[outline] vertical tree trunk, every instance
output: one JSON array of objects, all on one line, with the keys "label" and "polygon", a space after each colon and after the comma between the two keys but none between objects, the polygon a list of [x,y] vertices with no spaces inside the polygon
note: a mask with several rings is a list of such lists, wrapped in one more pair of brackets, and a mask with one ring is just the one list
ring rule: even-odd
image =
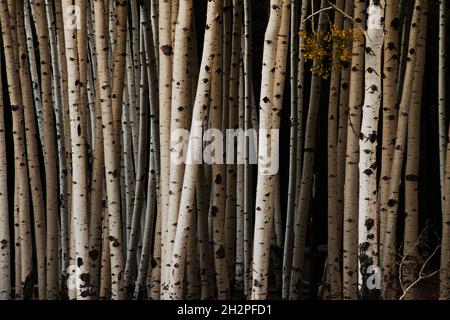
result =
[{"label": "vertical tree trunk", "polygon": [[123,240],[121,221],[120,193],[119,174],[119,161],[116,149],[119,143],[116,139],[111,104],[111,87],[109,77],[108,52],[104,50],[108,47],[104,17],[105,7],[103,2],[99,0],[94,0],[95,17],[96,45],[98,64],[98,77],[102,114],[102,121],[104,145],[105,174],[109,219],[109,237],[111,260],[111,273],[112,299],[122,299],[124,294],[123,281],[124,264],[122,244]]},{"label": "vertical tree trunk", "polygon": [[[252,184],[253,178],[250,164],[249,163],[249,144],[246,138],[244,144],[244,157],[246,162],[244,166],[244,213],[244,263],[244,293],[246,297],[250,296],[252,284],[251,283],[251,264],[253,237],[253,207]],[[244,127],[246,131],[252,127],[252,112],[254,109],[253,98],[254,96],[252,78],[252,45],[251,6],[250,1],[244,0],[244,48],[243,52],[244,56],[244,104],[245,112]]]},{"label": "vertical tree trunk", "polygon": [[170,128],[171,106],[171,87],[172,65],[171,25],[171,1],[164,0],[159,3],[159,15],[158,19],[159,29],[159,89],[160,136],[161,150],[160,154],[161,172],[161,180],[160,184],[162,228],[161,277],[161,297],[166,298],[168,287],[168,270],[167,266],[170,262],[170,256],[166,254],[167,242],[167,223],[169,204],[170,148]]},{"label": "vertical tree trunk", "polygon": [[[241,47],[242,17],[242,0],[234,0],[232,5],[233,9],[233,20],[231,36],[231,64],[229,83],[229,95],[225,90],[223,93],[228,100],[228,124],[227,128],[234,130],[238,128],[239,94]],[[226,191],[225,228],[225,240],[229,279],[234,279],[235,254],[236,234],[236,188],[237,178],[236,155],[236,146],[233,138],[233,143],[229,145],[227,143],[227,148],[232,150],[225,150],[227,160],[226,181]],[[232,163],[228,163],[230,158],[233,154]]]},{"label": "vertical tree trunk", "polygon": [[253,278],[252,299],[266,299],[268,292],[268,277],[270,241],[273,213],[275,176],[278,172],[279,155],[276,148],[278,136],[272,136],[279,131],[279,118],[282,106],[289,33],[290,19],[290,1],[272,1],[268,25],[266,30],[263,57],[263,64],[261,86],[259,139],[258,156],[258,172],[256,198],[255,229],[253,251]]},{"label": "vertical tree trunk", "polygon": [[[33,106],[32,85],[30,81],[30,71],[27,59],[26,36],[24,26],[23,14],[21,8],[23,8],[23,2],[18,3],[16,18],[17,22],[17,34],[19,61],[20,69],[19,71],[21,84],[22,98],[24,108],[25,132],[27,155],[28,173],[30,177],[30,190],[32,198],[32,202],[34,221],[34,227],[36,243],[38,271],[38,282],[39,296],[42,300],[46,298],[45,288],[46,284],[45,266],[46,244],[45,212],[44,195],[42,189],[38,147],[35,110]],[[41,101],[40,91],[38,98]],[[45,160],[45,149],[44,151],[44,162]]]},{"label": "vertical tree trunk", "polygon": [[[441,180],[441,196],[443,200],[442,215],[442,231],[440,279],[440,292],[439,297],[441,300],[450,299],[450,208],[449,204],[450,196],[450,143],[449,144],[450,131],[448,131],[447,135],[444,135],[444,139],[440,138],[440,148],[443,139],[446,146],[445,155],[445,159],[444,181]],[[442,119],[446,111],[446,104],[447,100],[446,95],[446,37],[446,0],[441,0],[439,3],[440,26],[439,31],[439,48],[440,52],[439,57],[439,114],[440,118],[439,122],[440,128],[440,132],[446,130],[446,124],[445,117]],[[442,154],[440,158],[442,160]]]},{"label": "vertical tree trunk", "polygon": [[[305,135],[304,152],[301,180],[301,187],[298,200],[298,206],[295,215],[294,242],[291,277],[290,282],[290,299],[299,299],[302,295],[302,285],[304,274],[304,268],[305,242],[313,188],[313,178],[316,130],[319,107],[319,103],[321,83],[321,79],[319,75],[313,73],[311,77],[311,87]],[[326,12],[322,11],[319,15],[319,32],[324,32],[326,26],[325,22],[328,17]],[[321,1],[321,7],[324,7],[326,1]]]},{"label": "vertical tree trunk", "polygon": [[424,0],[416,0],[415,8],[413,14],[410,33],[408,56],[403,87],[401,100],[398,115],[398,119],[394,155],[390,177],[389,196],[386,206],[388,209],[382,260],[382,284],[387,286],[384,293],[386,297],[393,298],[395,287],[388,285],[394,283],[396,276],[396,270],[395,261],[397,249],[396,246],[396,236],[398,207],[402,170],[406,144],[408,114],[411,101],[411,95],[413,83],[415,66],[417,61],[417,55],[416,57],[418,38],[418,33],[420,29],[421,9]]},{"label": "vertical tree trunk", "polygon": [[[295,116],[296,120],[295,141],[295,158],[290,160],[295,161],[295,183],[293,193],[294,201],[293,208],[289,210],[286,220],[285,236],[283,257],[282,296],[283,299],[289,299],[293,252],[294,226],[295,214],[299,199],[301,182],[303,153],[303,121],[304,93],[305,71],[305,58],[301,49],[295,60],[290,63],[297,65],[296,72],[296,82],[291,85],[295,87],[295,93],[291,93],[292,97],[296,97],[296,112]],[[308,11],[309,1],[301,1],[301,10],[299,26],[299,32],[306,31],[306,16]],[[302,46],[304,42],[304,37],[299,37],[298,48]],[[297,29],[291,29],[291,38],[297,34]],[[297,13],[292,5],[291,11],[294,17]]]},{"label": "vertical tree trunk", "polygon": [[207,16],[204,43],[204,47],[202,55],[199,78],[193,112],[190,137],[187,155],[188,162],[185,168],[180,206],[180,211],[177,226],[177,231],[174,243],[170,274],[170,298],[175,299],[181,299],[183,295],[183,284],[187,246],[189,233],[189,226],[191,225],[195,198],[195,189],[198,179],[199,169],[198,162],[201,155],[200,142],[202,138],[201,127],[205,120],[207,110],[203,107],[208,105],[210,93],[211,72],[213,68],[214,56],[218,54],[218,44],[219,40],[215,37],[220,28],[221,20],[216,18],[220,16],[221,0],[213,0],[208,2]]},{"label": "vertical tree trunk", "polygon": [[[328,226],[327,259],[326,270],[327,274],[326,278],[327,282],[325,287],[327,299],[339,299],[342,293],[340,275],[340,222],[341,218],[338,209],[337,195],[338,191],[337,178],[338,173],[337,162],[337,149],[338,117],[339,89],[341,72],[334,67],[338,62],[336,60],[336,47],[334,44],[333,48],[332,67],[329,94],[328,108],[327,147],[328,153],[327,170],[328,178],[327,186],[328,200],[327,204],[328,218]],[[334,27],[341,29],[343,17],[340,13],[335,12]],[[342,8],[344,4],[344,0],[338,0],[335,7]]]},{"label": "vertical tree trunk", "polygon": [[[407,140],[407,144],[406,148],[407,152],[405,171],[405,223],[403,253],[404,258],[401,272],[402,280],[402,285],[406,287],[411,285],[417,279],[420,266],[418,254],[419,230],[419,197],[418,190],[420,151],[420,130],[422,99],[422,90],[424,74],[426,49],[428,2],[424,1],[421,7],[421,17],[419,29],[419,37],[417,45],[417,60],[415,65],[414,76],[411,95],[410,110],[408,115]],[[413,300],[418,299],[419,293],[416,287],[412,287],[405,296],[404,298]]]},{"label": "vertical tree trunk", "polygon": [[380,257],[383,253],[383,248],[386,225],[386,217],[388,209],[386,206],[389,195],[390,176],[394,152],[395,140],[395,135],[397,123],[397,90],[396,90],[398,70],[398,59],[399,53],[397,48],[400,23],[397,4],[386,1],[385,18],[385,30],[384,61],[383,73],[384,77],[383,84],[383,105],[382,112],[383,118],[381,158],[380,189]]},{"label": "vertical tree trunk", "polygon": [[[8,175],[5,132],[3,89],[3,84],[0,78],[0,300],[7,300],[11,299],[11,250],[11,240],[9,226],[10,217],[9,219],[8,192]],[[0,69],[2,62],[0,57],[0,59]]]},{"label": "vertical tree trunk", "polygon": [[378,245],[377,230],[378,226],[377,209],[377,166],[376,151],[378,138],[378,121],[381,102],[382,88],[381,84],[382,38],[383,25],[382,16],[382,10],[379,2],[372,0],[369,5],[368,12],[365,61],[365,90],[364,103],[362,111],[362,117],[360,141],[359,174],[360,183],[359,202],[358,238],[359,256],[359,268],[360,276],[359,280],[360,292],[362,299],[369,299],[378,296],[379,288],[369,288],[369,278],[372,274],[370,267],[378,267]]},{"label": "vertical tree trunk", "polygon": [[[364,79],[363,75],[364,67],[364,59],[365,37],[357,28],[353,44],[350,81],[349,100],[349,109],[345,174],[344,193],[343,242],[343,298],[354,300],[358,298],[358,224],[357,226],[358,212],[359,182],[358,162],[359,160],[359,134],[361,126],[361,120],[363,100],[363,91]],[[355,1],[354,12],[354,18],[363,29],[365,24],[365,14],[366,6],[364,2],[359,1]]]},{"label": "vertical tree trunk", "polygon": [[58,297],[58,224],[59,215],[58,208],[58,194],[57,165],[54,160],[56,157],[56,132],[55,128],[52,92],[52,77],[51,60],[49,48],[47,20],[44,1],[40,0],[36,0],[35,4],[37,29],[39,44],[41,80],[43,123],[44,138],[43,145],[44,149],[46,192],[47,241],[46,243],[47,253],[47,299],[55,299]]},{"label": "vertical tree trunk", "polygon": [[[88,195],[87,188],[87,159],[85,121],[85,106],[81,105],[80,94],[84,87],[85,83],[82,84],[80,79],[80,62],[78,58],[77,35],[78,30],[65,27],[64,32],[68,76],[70,125],[71,137],[71,144],[73,169],[72,174],[73,178],[72,197],[72,216],[71,223],[73,227],[75,239],[75,256],[76,270],[75,274],[76,292],[77,299],[89,299],[90,294],[89,281],[90,276],[89,271],[88,243],[88,220],[87,199]],[[68,8],[71,4],[70,1],[66,0],[62,4],[63,12],[68,15],[65,20],[66,25],[72,23]],[[79,9],[83,12],[82,8]]]},{"label": "vertical tree trunk", "polygon": [[[211,200],[209,209],[211,234],[210,232],[210,240],[214,253],[214,261],[217,290],[217,297],[222,300],[229,299],[230,295],[229,278],[227,261],[228,257],[226,253],[225,242],[225,223],[226,169],[224,163],[224,151],[220,140],[218,145],[212,143],[214,151],[211,161],[211,172],[212,176],[211,187]],[[222,45],[222,40],[219,33],[219,39],[221,40],[216,46],[217,53],[214,57],[214,64],[212,69],[211,82],[210,111],[209,115],[210,125],[209,129],[214,133],[207,138],[211,139],[214,135],[214,142],[221,137],[220,130],[223,132],[224,124],[229,121],[223,119],[224,114],[222,100],[221,68],[223,67],[222,62],[222,49],[226,47]]]},{"label": "vertical tree trunk", "polygon": [[14,206],[15,242],[16,266],[15,270],[16,276],[16,298],[31,298],[33,293],[32,267],[32,243],[30,223],[30,208],[29,204],[30,198],[30,192],[28,183],[28,172],[26,164],[27,160],[25,142],[23,106],[18,63],[16,59],[18,51],[16,33],[15,19],[10,18],[13,13],[15,17],[15,11],[10,13],[6,0],[0,1],[0,15],[6,71],[12,116],[12,123],[14,150],[14,170],[15,174],[14,195]]},{"label": "vertical tree trunk", "polygon": [[171,258],[176,232],[180,201],[183,182],[184,167],[183,156],[183,150],[177,147],[180,138],[179,131],[187,129],[189,125],[189,115],[191,107],[190,90],[188,79],[188,55],[191,45],[189,36],[192,17],[193,3],[189,0],[181,0],[179,4],[178,17],[175,28],[173,64],[172,71],[171,115],[170,127],[171,131],[170,148],[170,170],[169,201],[167,221],[167,235],[165,248],[167,256]]}]

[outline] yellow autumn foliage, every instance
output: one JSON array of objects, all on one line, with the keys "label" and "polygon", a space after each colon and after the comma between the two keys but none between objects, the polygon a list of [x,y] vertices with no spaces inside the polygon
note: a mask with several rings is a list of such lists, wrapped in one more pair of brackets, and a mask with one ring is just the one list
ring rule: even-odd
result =
[{"label": "yellow autumn foliage", "polygon": [[310,70],[312,72],[325,79],[329,78],[332,70],[340,71],[343,65],[351,61],[352,40],[360,37],[359,33],[353,28],[346,28],[342,29],[333,25],[330,30],[325,32],[319,31],[310,33],[303,31],[299,33],[304,40],[304,41],[300,48],[306,61],[310,61],[314,63]]}]

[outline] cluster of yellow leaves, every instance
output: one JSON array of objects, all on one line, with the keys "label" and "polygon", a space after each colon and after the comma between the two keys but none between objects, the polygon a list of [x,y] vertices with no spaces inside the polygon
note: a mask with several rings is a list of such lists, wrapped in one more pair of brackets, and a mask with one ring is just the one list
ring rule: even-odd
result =
[{"label": "cluster of yellow leaves", "polygon": [[341,29],[333,25],[329,31],[325,32],[314,32],[309,34],[304,31],[300,32],[300,36],[304,39],[301,49],[306,61],[316,62],[315,63],[310,70],[314,73],[325,79],[329,77],[333,69],[339,71],[341,70],[342,66],[351,61],[352,40],[360,36],[354,28]]}]

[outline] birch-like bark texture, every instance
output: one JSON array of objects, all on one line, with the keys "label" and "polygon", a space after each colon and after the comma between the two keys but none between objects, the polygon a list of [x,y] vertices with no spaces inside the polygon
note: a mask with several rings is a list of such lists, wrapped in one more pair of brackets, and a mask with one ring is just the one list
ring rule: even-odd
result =
[{"label": "birch-like bark texture", "polygon": [[119,159],[117,159],[117,154],[118,141],[116,141],[111,102],[111,85],[110,83],[107,51],[108,45],[106,41],[106,33],[104,19],[105,6],[103,2],[99,0],[95,0],[94,5],[95,15],[96,45],[98,64],[98,77],[102,115],[102,122],[104,145],[105,177],[109,219],[109,237],[108,235],[111,258],[111,295],[112,299],[119,299],[123,298],[124,292],[123,284],[124,262],[122,244],[123,246],[123,240],[121,221],[120,193],[119,176]]},{"label": "birch-like bark texture", "polygon": [[[445,11],[447,7],[446,1],[442,0],[439,3],[440,28],[439,29],[439,85],[439,114],[440,136],[441,138],[441,131],[444,131],[444,139],[440,138],[440,147],[443,139],[446,147],[444,162],[442,165],[442,155],[440,156],[441,166],[445,164],[444,173],[444,180],[441,180],[441,196],[443,200],[442,211],[442,242],[440,262],[440,288],[439,297],[441,300],[450,299],[450,208],[449,204],[450,194],[450,161],[446,160],[450,158],[449,132],[445,135],[446,126],[445,115],[445,108],[447,100],[446,93],[446,70],[447,70],[445,57],[446,51],[446,45],[445,41],[447,36],[446,31],[446,22]],[[441,149],[439,153],[444,153]]]},{"label": "birch-like bark texture", "polygon": [[222,66],[222,40],[216,44],[217,53],[214,57],[214,62],[211,74],[210,103],[210,111],[209,116],[211,135],[208,139],[212,142],[210,146],[214,151],[211,161],[211,197],[209,210],[210,232],[210,241],[214,254],[214,262],[216,282],[218,293],[218,298],[222,300],[229,299],[230,295],[228,267],[227,260],[228,258],[225,246],[225,215],[226,193],[226,169],[223,160],[224,151],[222,146],[216,142],[220,137],[220,132],[227,120],[223,119],[224,114],[222,100],[222,84],[220,75]]},{"label": "birch-like bark texture", "polygon": [[362,116],[360,140],[359,175],[360,182],[359,203],[358,236],[359,262],[359,283],[361,298],[373,298],[377,296],[379,289],[369,287],[368,283],[369,277],[372,273],[370,269],[378,266],[378,240],[377,231],[378,227],[377,206],[377,163],[376,154],[378,130],[378,121],[382,95],[381,69],[382,65],[383,23],[381,15],[382,9],[379,2],[371,0],[368,10],[368,14],[365,57],[365,87],[364,104],[362,110]]},{"label": "birch-like bark texture", "polygon": [[[381,284],[386,285],[393,284],[396,276],[396,268],[394,263],[396,256],[396,234],[398,210],[400,195],[400,185],[407,138],[408,115],[411,102],[411,95],[413,84],[414,75],[417,59],[417,45],[418,41],[421,17],[421,8],[423,4],[423,0],[418,0],[417,5],[415,5],[412,20],[410,34],[408,56],[404,82],[399,110],[394,155],[390,177],[390,181],[389,198],[387,204],[388,209],[381,267],[383,280]],[[395,287],[390,290],[395,290]]]},{"label": "birch-like bark texture", "polygon": [[159,92],[160,136],[161,150],[160,154],[161,172],[161,180],[160,184],[161,192],[161,214],[162,220],[161,228],[162,232],[161,273],[161,297],[165,299],[167,293],[168,285],[168,270],[167,266],[171,257],[166,253],[167,243],[167,236],[169,200],[170,166],[170,128],[171,106],[171,87],[172,65],[172,53],[173,53],[171,41],[171,1],[167,0],[159,1],[159,14],[158,18],[159,34]]},{"label": "birch-like bark texture", "polygon": [[[72,175],[73,179],[72,184],[72,218],[70,224],[73,225],[75,245],[75,273],[76,295],[77,299],[88,299],[90,295],[89,288],[89,277],[88,236],[88,216],[87,199],[88,195],[87,184],[87,160],[86,139],[83,121],[85,118],[85,106],[80,104],[80,91],[82,88],[80,85],[80,66],[78,57],[77,36],[77,30],[66,27],[64,29],[66,57],[67,65],[69,105],[71,139],[72,161],[73,167]],[[70,1],[65,0],[62,4],[63,11],[67,14],[70,12]],[[65,16],[65,25],[71,23],[70,17]]]},{"label": "birch-like bark texture", "polygon": [[449,299],[450,146],[447,134],[446,77],[446,5],[445,1],[408,0],[273,0],[269,1],[225,0],[196,1],[188,0],[0,0],[1,55],[0,113],[0,299],[106,299],[220,300],[283,299]]},{"label": "birch-like bark texture", "polygon": [[439,2],[439,54],[438,65],[439,69],[438,90],[438,111],[439,117],[438,121],[439,137],[439,158],[441,197],[441,210],[445,210],[444,189],[445,183],[444,179],[446,160],[446,147],[447,143],[446,126],[446,89],[445,85],[447,68],[446,65],[446,42],[445,42],[447,35],[446,7],[446,1],[440,0]]},{"label": "birch-like bark texture", "polygon": [[384,32],[385,34],[383,75],[384,77],[383,84],[382,133],[382,141],[381,154],[382,152],[380,179],[380,257],[383,253],[383,248],[386,226],[386,217],[388,209],[386,206],[389,195],[390,175],[394,153],[395,141],[395,136],[397,121],[397,90],[396,90],[398,70],[398,37],[400,24],[398,10],[398,6],[394,3],[386,2],[385,15],[385,25]]},{"label": "birch-like bark texture", "polygon": [[170,126],[171,131],[170,148],[170,167],[169,204],[167,220],[167,230],[165,250],[167,255],[171,257],[174,243],[180,206],[181,192],[183,184],[184,165],[181,160],[184,158],[183,151],[176,147],[179,145],[179,130],[184,130],[188,128],[190,120],[189,116],[191,108],[189,93],[188,70],[188,57],[190,45],[190,37],[186,35],[190,32],[190,26],[192,22],[192,1],[188,0],[181,0],[179,4],[178,16],[175,28],[172,79],[171,109],[170,113],[171,117]]},{"label": "birch-like bark texture", "polygon": [[31,298],[33,285],[32,274],[32,244],[29,211],[30,213],[29,200],[30,191],[28,184],[28,175],[26,163],[26,149],[25,145],[23,105],[21,91],[18,62],[16,59],[18,50],[17,43],[17,37],[13,37],[16,30],[16,26],[10,24],[16,22],[11,17],[7,2],[4,0],[0,2],[0,17],[3,39],[3,46],[5,57],[5,62],[12,117],[14,152],[14,170],[15,174],[14,191],[14,211],[15,237],[15,247],[20,246],[19,252],[16,251],[15,286],[15,295],[16,299]]},{"label": "birch-like bark texture", "polygon": [[[286,218],[285,236],[283,258],[282,293],[282,299],[289,299],[292,260],[292,256],[294,233],[294,224],[295,214],[298,203],[301,181],[303,154],[303,116],[304,94],[304,90],[303,86],[305,78],[305,59],[302,51],[300,50],[297,61],[291,61],[291,64],[296,64],[297,68],[296,77],[296,82],[291,85],[295,88],[295,93],[291,93],[292,97],[297,97],[295,102],[297,110],[295,117],[296,118],[295,143],[295,158],[289,161],[295,161],[295,190],[293,190],[294,203],[293,208],[288,208],[288,214]],[[301,11],[299,25],[299,31],[302,32],[306,31],[306,19],[309,3],[308,1],[301,1]],[[300,49],[304,43],[304,38],[299,36],[298,45]],[[291,14],[295,15],[295,6],[291,6]],[[297,29],[291,31],[291,38],[296,34]],[[291,26],[293,22],[293,17],[291,17]]]},{"label": "birch-like bark texture", "polygon": [[[276,149],[279,126],[279,113],[282,107],[284,84],[284,74],[286,69],[290,20],[290,1],[272,2],[270,15],[265,37],[265,44],[263,56],[263,65],[261,86],[259,139],[258,158],[258,175],[257,180],[255,224],[253,255],[253,277],[252,299],[267,299],[268,291],[269,253],[270,249],[269,242],[272,225],[275,184],[279,158],[278,150]],[[272,72],[272,68],[276,69]]]},{"label": "birch-like bark texture", "polygon": [[46,257],[47,267],[47,299],[56,299],[58,295],[58,267],[57,263],[58,257],[58,205],[57,192],[58,184],[57,165],[54,160],[56,157],[56,131],[54,119],[54,114],[52,94],[52,75],[50,51],[48,37],[48,32],[47,19],[44,1],[40,0],[36,0],[35,4],[37,28],[39,43],[41,82],[41,96],[43,119],[43,129],[44,139],[43,144],[44,148],[46,199],[47,239],[46,243],[47,253]]},{"label": "birch-like bark texture", "polygon": [[[46,279],[45,274],[46,239],[45,216],[45,210],[44,195],[42,190],[42,186],[39,159],[38,143],[37,136],[38,136],[35,121],[35,114],[33,106],[33,101],[30,78],[30,70],[28,67],[23,16],[19,9],[17,9],[17,30],[18,52],[20,56],[19,63],[20,71],[19,69],[22,93],[22,99],[24,107],[25,133],[26,142],[28,171],[30,178],[30,191],[32,199],[32,204],[34,220],[34,225],[36,244],[36,249],[39,253],[37,258],[38,270],[38,281],[39,295],[43,300],[46,297],[45,286]],[[22,7],[23,2],[20,2],[18,8]],[[41,100],[39,91],[39,100]]]},{"label": "birch-like bark texture", "polygon": [[[365,38],[363,33],[357,28],[353,42],[349,94],[349,114],[347,128],[347,140],[344,191],[343,232],[343,299],[355,300],[358,299],[358,227],[357,223],[358,217],[359,181],[359,174],[358,165],[360,149],[359,146],[359,134],[361,126],[363,99],[364,75],[364,60]],[[363,28],[365,26],[366,6],[363,1],[355,1],[354,10],[354,19]]]},{"label": "birch-like bark texture", "polygon": [[[418,244],[419,240],[419,198],[418,189],[420,154],[420,138],[422,99],[422,94],[423,78],[425,66],[424,61],[426,51],[428,2],[425,0],[421,6],[421,16],[419,34],[419,38],[417,44],[417,61],[414,72],[414,77],[411,94],[410,109],[408,114],[407,143],[406,148],[407,152],[405,170],[405,225],[403,249],[403,264],[400,270],[402,278],[402,285],[408,287],[417,279],[420,265],[418,256],[419,252]],[[412,287],[403,298],[413,300],[419,297],[417,288]]]},{"label": "birch-like bark texture", "polygon": [[[49,270],[55,268],[58,273],[59,287],[65,287],[63,284],[65,280],[64,274],[67,267],[65,264],[68,249],[66,240],[67,224],[67,181],[66,176],[67,168],[65,156],[58,156],[58,197],[56,201],[59,208],[59,222],[57,217],[56,222],[52,227],[52,231],[57,233],[52,235],[51,230],[47,230],[47,236],[56,237],[56,254],[53,258],[52,266],[48,265]],[[58,54],[57,39],[53,6],[51,2],[47,0],[45,3],[47,22],[50,46],[51,62],[53,73],[52,79],[53,97],[55,113],[57,149],[59,155],[65,155],[66,148],[64,138],[68,130],[64,125],[63,106],[63,93],[61,81],[61,75]],[[59,259],[58,248],[61,250],[60,255],[62,264],[57,263]],[[55,248],[51,247],[50,252]]]},{"label": "birch-like bark texture", "polygon": [[[311,79],[311,85],[309,101],[308,114],[306,123],[304,147],[303,151],[304,155],[302,166],[301,185],[298,201],[298,206],[295,213],[294,242],[291,277],[290,282],[290,299],[299,299],[302,295],[302,282],[304,281],[305,251],[305,246],[306,234],[311,205],[313,186],[313,176],[315,149],[315,140],[318,114],[321,83],[321,79],[318,75],[313,73]],[[324,23],[328,17],[326,11],[321,11],[319,15],[318,31],[325,31],[326,25]],[[323,0],[320,7],[324,7],[325,3]]]},{"label": "birch-like bark texture", "polygon": [[[226,181],[227,186],[226,190],[225,229],[225,247],[227,258],[228,268],[228,272],[231,283],[235,273],[234,269],[236,258],[235,248],[236,244],[236,235],[237,185],[237,159],[236,155],[237,147],[236,142],[233,138],[233,143],[227,145],[225,152],[227,160]],[[241,47],[242,43],[241,38],[243,13],[242,8],[242,0],[235,0],[232,4],[232,14],[233,18],[231,44],[231,65],[229,83],[229,95],[227,96],[225,91],[225,98],[228,98],[228,106],[229,111],[228,116],[228,124],[227,128],[235,130],[239,126],[238,122],[239,116],[239,98]],[[226,138],[229,136],[226,132]],[[230,165],[230,159],[233,159]],[[225,109],[225,116],[227,116]]]},{"label": "birch-like bark texture", "polygon": [[[338,109],[339,98],[340,70],[335,69],[331,71],[329,100],[328,103],[328,123],[327,128],[328,134],[327,138],[328,152],[328,162],[327,166],[328,182],[327,188],[328,196],[327,210],[328,210],[328,227],[327,262],[326,267],[327,277],[326,275],[327,283],[325,287],[327,299],[339,299],[342,293],[340,275],[340,223],[341,217],[338,209],[337,178],[338,173],[337,162]],[[342,22],[343,18],[340,13],[335,13],[334,24],[335,28],[342,28]],[[334,46],[333,52],[332,65],[336,64],[336,49]],[[335,2],[338,8],[342,8],[344,4],[344,0],[339,0]]]},{"label": "birch-like bark texture", "polygon": [[[263,299],[267,298],[268,284],[269,244],[272,223],[273,207],[272,194],[274,190],[273,185],[273,181],[274,177],[270,173],[265,171],[265,166],[270,168],[270,162],[275,160],[270,158],[270,146],[267,140],[260,139],[258,150],[258,163],[257,192],[255,206],[256,211],[255,216],[255,220],[253,254],[253,272],[252,276],[253,280],[251,299]],[[283,1],[272,0],[270,4],[270,9],[269,20],[265,34],[261,85],[260,112],[260,119],[261,119],[259,136],[267,136],[269,140],[271,136],[273,99],[274,75],[270,70],[276,67],[276,49],[277,40],[282,18],[282,9]]]},{"label": "birch-like bark texture", "polygon": [[199,126],[204,123],[210,96],[211,80],[214,61],[214,57],[217,53],[220,39],[214,37],[220,28],[221,20],[216,18],[220,16],[221,0],[212,0],[208,2],[206,26],[205,31],[204,48],[201,61],[198,86],[192,114],[191,133],[186,157],[192,161],[191,164],[187,164],[185,168],[180,206],[180,211],[177,226],[177,231],[174,244],[171,264],[170,281],[170,298],[175,299],[181,299],[183,295],[183,284],[186,256],[186,252],[189,234],[189,227],[192,222],[195,192],[195,185],[198,180],[199,168],[195,161],[197,161],[200,154],[199,135]]},{"label": "birch-like bark texture", "polygon": [[[244,144],[244,156],[245,160],[244,171],[244,210],[243,214],[244,226],[244,233],[243,238],[244,244],[244,296],[249,297],[251,293],[251,263],[253,231],[253,216],[252,218],[253,206],[252,195],[250,190],[253,183],[252,182],[253,175],[249,163],[249,144],[246,138]],[[251,6],[248,0],[244,0],[244,46],[243,50],[244,60],[243,64],[244,80],[244,106],[245,110],[244,121],[244,129],[247,130],[252,127],[252,118],[254,107],[254,97],[252,77],[252,45],[251,10]]]},{"label": "birch-like bark texture", "polygon": [[[3,95],[3,82],[0,78],[0,300],[9,300],[11,296],[11,240],[9,226],[9,222],[8,189],[8,172],[5,134],[4,104]],[[0,69],[2,65],[2,60],[0,57]]]}]

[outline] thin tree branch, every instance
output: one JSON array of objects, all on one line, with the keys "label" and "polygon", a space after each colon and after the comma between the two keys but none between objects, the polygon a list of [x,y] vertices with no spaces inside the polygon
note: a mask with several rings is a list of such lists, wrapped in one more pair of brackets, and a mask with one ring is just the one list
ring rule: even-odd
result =
[{"label": "thin tree branch", "polygon": [[305,21],[309,20],[318,14],[322,12],[331,10],[335,10],[351,21],[367,38],[367,34],[365,29],[352,17],[336,6],[330,2],[328,0],[329,7],[326,7],[319,10],[306,17],[302,22],[307,22]]}]

